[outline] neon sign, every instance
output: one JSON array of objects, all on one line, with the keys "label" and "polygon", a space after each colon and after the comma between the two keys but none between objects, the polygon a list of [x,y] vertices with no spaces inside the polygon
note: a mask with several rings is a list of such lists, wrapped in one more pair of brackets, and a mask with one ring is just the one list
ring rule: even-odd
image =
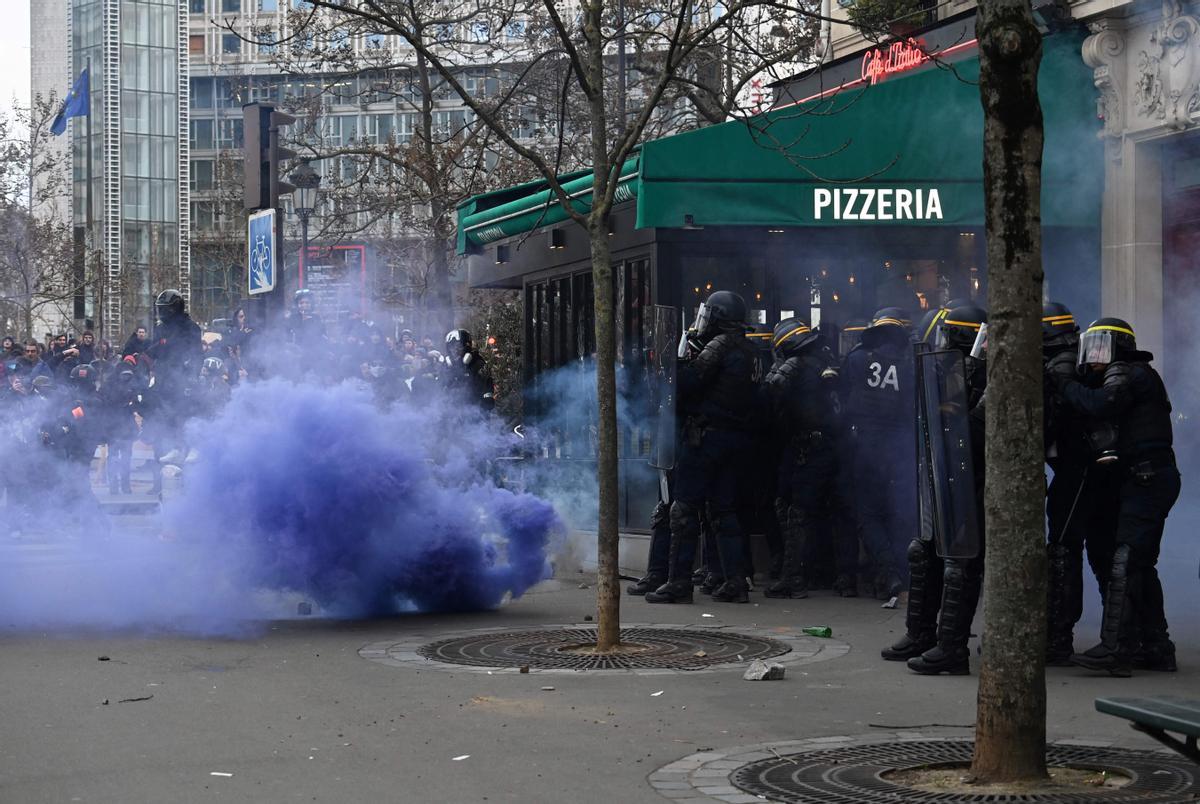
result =
[{"label": "neon sign", "polygon": [[877,48],[866,52],[863,57],[861,71],[861,79],[872,85],[891,75],[914,69],[930,61],[931,57],[925,50],[923,41],[910,38],[905,40],[893,42],[885,49]]}]

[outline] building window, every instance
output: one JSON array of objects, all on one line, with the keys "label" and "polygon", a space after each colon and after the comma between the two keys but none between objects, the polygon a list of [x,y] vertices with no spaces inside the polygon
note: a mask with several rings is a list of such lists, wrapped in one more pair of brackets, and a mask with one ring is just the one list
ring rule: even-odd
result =
[{"label": "building window", "polygon": [[189,36],[189,54],[202,55],[205,53],[205,36],[202,34],[194,34]]},{"label": "building window", "polygon": [[205,191],[212,190],[214,185],[214,162],[211,160],[193,160],[191,163],[191,189],[194,191]]},{"label": "building window", "polygon": [[278,10],[278,0],[260,0],[259,10],[265,12]]},{"label": "building window", "polygon": [[237,13],[241,11],[241,0],[222,0],[222,13]]},{"label": "building window", "polygon": [[190,140],[191,148],[199,150],[210,150],[214,148],[213,127],[213,120],[192,120],[190,124],[191,126],[191,133]]},{"label": "building window", "polygon": [[190,0],[189,5],[190,13],[195,14],[205,14],[205,0]]},{"label": "building window", "polygon": [[214,228],[214,206],[212,201],[193,201],[191,204],[191,217],[192,228],[196,230],[210,230]]},{"label": "building window", "polygon": [[192,78],[190,84],[191,107],[197,109],[208,109],[213,107],[213,90],[212,79],[208,78]]},{"label": "building window", "polygon": [[384,34],[368,34],[365,38],[366,47],[369,49],[381,49],[384,47],[385,39]]},{"label": "building window", "polygon": [[243,119],[224,119],[220,121],[218,132],[218,147],[224,149],[235,149],[243,147]]},{"label": "building window", "polygon": [[241,39],[235,34],[224,34],[222,37],[222,53],[227,54],[236,54],[240,53],[241,43]]},{"label": "building window", "polygon": [[272,54],[277,52],[277,38],[274,31],[267,30],[265,31],[260,31],[256,37],[258,41],[257,49],[260,54]]}]

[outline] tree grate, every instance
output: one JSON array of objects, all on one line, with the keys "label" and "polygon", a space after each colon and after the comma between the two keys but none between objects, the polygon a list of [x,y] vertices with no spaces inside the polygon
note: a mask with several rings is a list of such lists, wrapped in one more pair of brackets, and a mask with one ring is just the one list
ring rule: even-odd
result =
[{"label": "tree grate", "polygon": [[753,762],[734,771],[729,778],[733,785],[755,796],[796,804],[896,804],[914,802],[968,803],[973,802],[1041,802],[1057,804],[1119,804],[1127,801],[1142,804],[1171,804],[1200,801],[1200,782],[1197,777],[1198,768],[1169,754],[1111,748],[1058,745],[1047,746],[1048,766],[1117,771],[1133,780],[1125,786],[1076,792],[1015,794],[942,792],[922,791],[889,782],[880,775],[885,772],[970,763],[974,744],[969,741],[910,741],[856,746],[787,755]]},{"label": "tree grate", "polygon": [[605,654],[588,653],[586,648],[597,641],[597,630],[593,628],[575,628],[489,633],[453,638],[422,646],[417,652],[425,658],[445,663],[494,668],[528,667],[532,669],[599,670],[669,669],[674,670],[699,670],[726,663],[742,662],[779,656],[790,651],[790,646],[778,640],[723,631],[718,632],[634,627],[620,629],[620,639],[624,650]]}]

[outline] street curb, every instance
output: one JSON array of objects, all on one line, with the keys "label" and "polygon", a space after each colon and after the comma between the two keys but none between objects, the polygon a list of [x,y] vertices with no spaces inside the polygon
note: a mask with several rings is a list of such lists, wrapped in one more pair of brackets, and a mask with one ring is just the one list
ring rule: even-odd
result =
[{"label": "street curb", "polygon": [[[465,637],[515,632],[552,631],[568,628],[596,628],[593,622],[521,627],[495,627],[454,632],[412,633],[396,639],[373,642],[359,649],[358,654],[365,659],[389,666],[450,672],[496,675],[521,673],[518,667],[491,667],[454,664],[433,660],[420,655],[418,650],[429,643]],[[789,668],[835,659],[849,652],[850,644],[835,639],[812,637],[797,629],[774,627],[742,627],[733,625],[622,623],[623,628],[727,632],[750,636],[774,639],[789,646],[789,652],[770,659]],[[728,662],[694,670],[658,669],[591,669],[584,671],[569,669],[539,669],[531,667],[529,673],[561,675],[631,675],[640,676],[691,675],[740,670],[748,666],[749,662]]]}]

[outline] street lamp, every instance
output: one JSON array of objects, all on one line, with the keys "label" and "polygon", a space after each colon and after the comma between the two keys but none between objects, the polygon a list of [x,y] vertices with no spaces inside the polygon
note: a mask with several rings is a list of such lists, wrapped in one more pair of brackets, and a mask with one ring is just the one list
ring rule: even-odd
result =
[{"label": "street lamp", "polygon": [[302,247],[300,259],[300,268],[302,274],[307,254],[309,242],[308,227],[310,217],[315,210],[319,186],[321,181],[321,177],[306,160],[289,176],[290,182],[296,189],[295,211],[300,217],[302,233]]}]

